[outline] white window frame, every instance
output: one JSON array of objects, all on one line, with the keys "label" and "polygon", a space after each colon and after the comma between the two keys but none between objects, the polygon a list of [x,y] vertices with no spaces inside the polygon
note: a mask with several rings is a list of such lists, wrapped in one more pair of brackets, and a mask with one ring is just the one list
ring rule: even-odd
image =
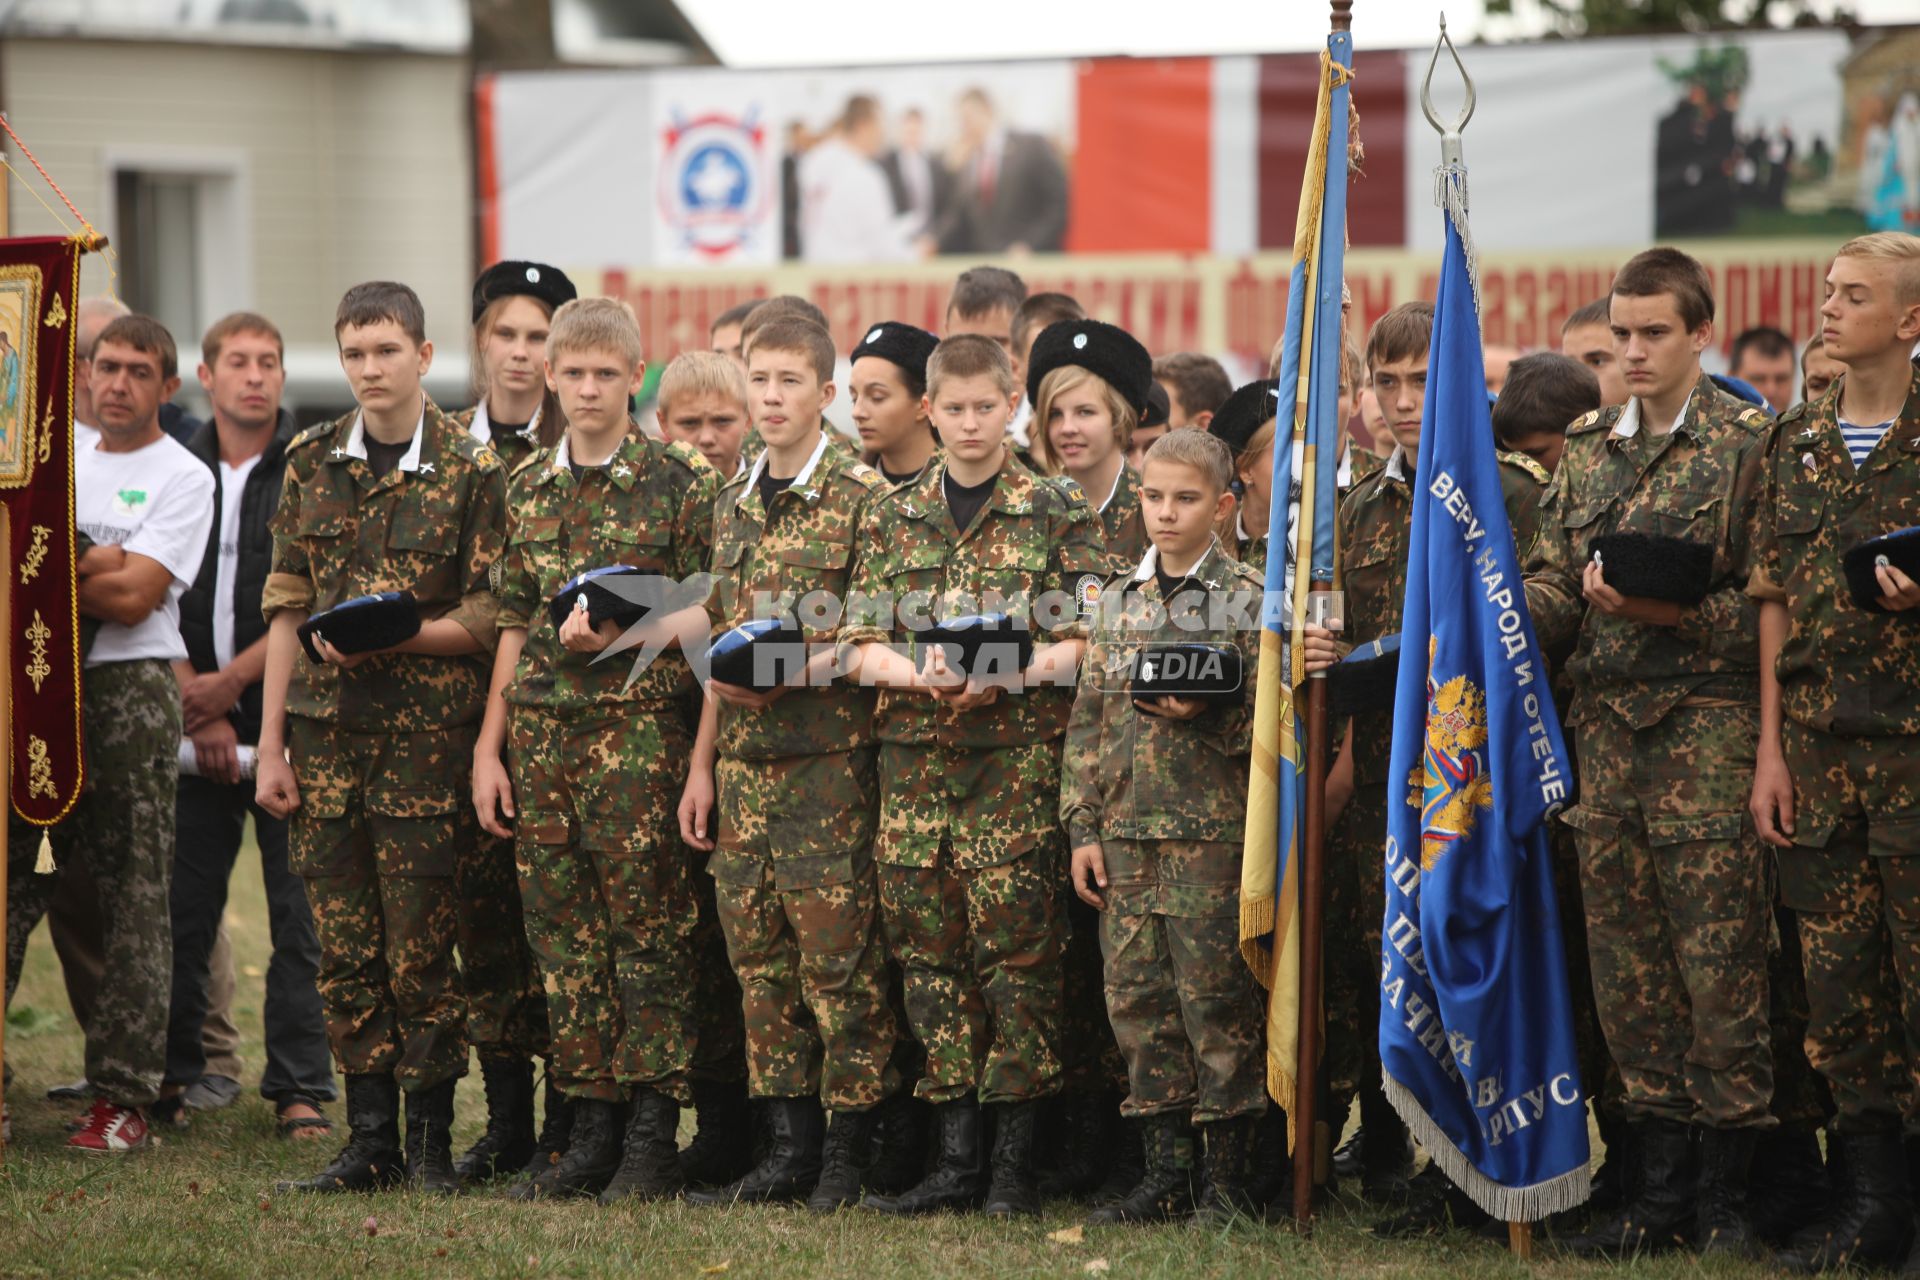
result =
[{"label": "white window frame", "polygon": [[[199,298],[204,314],[195,319],[202,329],[220,317],[237,310],[255,308],[250,155],[243,147],[112,146],[103,148],[101,166],[108,225],[102,229],[111,241],[118,238],[118,200],[113,198],[119,174],[127,171],[192,177],[199,180],[198,218]],[[185,350],[198,348],[198,332],[175,336]]]}]

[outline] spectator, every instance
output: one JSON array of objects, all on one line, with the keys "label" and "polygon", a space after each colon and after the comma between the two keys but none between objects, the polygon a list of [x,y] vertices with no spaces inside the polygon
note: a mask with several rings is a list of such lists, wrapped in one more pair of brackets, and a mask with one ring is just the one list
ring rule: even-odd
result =
[{"label": "spectator", "polygon": [[1801,359],[1801,373],[1802,377],[1801,400],[1810,403],[1822,398],[1837,378],[1846,371],[1846,366],[1826,353],[1823,335],[1817,335],[1808,342]]},{"label": "spectator", "polygon": [[1732,376],[1746,382],[1764,397],[1771,412],[1778,415],[1793,403],[1794,391],[1795,355],[1792,340],[1778,328],[1756,327],[1744,331],[1734,338],[1730,353],[1730,372]]},{"label": "spectator", "polygon": [[850,97],[833,131],[806,154],[799,164],[801,258],[812,263],[898,262],[918,256],[911,216],[896,212],[888,178],[879,160],[884,138],[879,106],[874,98],[863,94]]},{"label": "spectator", "polygon": [[937,235],[941,252],[958,253],[1056,252],[1062,248],[1067,218],[1067,179],[1064,166],[1048,140],[1037,134],[1009,130],[999,121],[993,103],[984,90],[975,87],[961,94],[959,109],[962,158],[956,176],[956,194]]}]

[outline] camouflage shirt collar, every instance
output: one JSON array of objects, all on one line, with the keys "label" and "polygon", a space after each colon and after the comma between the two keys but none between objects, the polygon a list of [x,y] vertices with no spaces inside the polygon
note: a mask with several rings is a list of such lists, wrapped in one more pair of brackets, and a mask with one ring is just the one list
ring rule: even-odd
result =
[{"label": "camouflage shirt collar", "polygon": [[[1181,576],[1181,581],[1196,581],[1209,590],[1216,590],[1224,586],[1226,576],[1219,571],[1225,568],[1224,550],[1217,536],[1213,536],[1209,546],[1189,570]],[[1138,587],[1153,582],[1157,577],[1159,566],[1158,547],[1150,545],[1131,577],[1131,585]]]},{"label": "camouflage shirt collar", "polygon": [[[1668,434],[1685,434],[1697,440],[1701,423],[1695,411],[1696,407],[1704,408],[1707,402],[1702,393],[1702,386],[1697,383],[1682,406]],[[1627,441],[1637,437],[1642,426],[1642,400],[1637,397],[1630,397],[1609,435],[1611,440]],[[1702,381],[1707,382],[1707,376],[1702,374]]]},{"label": "camouflage shirt collar", "polygon": [[[1032,513],[1034,487],[1038,482],[1035,476],[1016,463],[1010,448],[1006,448],[996,477],[997,483],[988,503],[989,508],[1004,514],[1023,515]],[[934,456],[918,481],[910,483],[903,491],[907,496],[901,507],[902,514],[912,519],[929,519],[946,509],[944,485],[948,461],[947,455],[942,450]]]},{"label": "camouflage shirt collar", "polygon": [[[431,401],[423,391],[421,411],[409,448],[396,465],[397,471],[411,473],[421,470],[421,456]],[[347,441],[343,448],[334,451],[333,460],[342,461],[348,458],[356,458],[364,462],[368,460],[364,411],[356,411]]]},{"label": "camouflage shirt collar", "polygon": [[[492,442],[492,429],[487,396],[482,396],[477,403],[468,429],[473,438],[480,444],[490,446]],[[544,407],[538,408],[526,426],[514,433],[517,437],[532,443],[537,442],[537,433]]]},{"label": "camouflage shirt collar", "polygon": [[[829,433],[833,428],[823,425],[818,440],[807,461],[789,484],[789,491],[806,493],[808,485],[831,444]],[[767,463],[770,451],[764,448],[748,472],[745,483],[747,491],[754,491]]]},{"label": "camouflage shirt collar", "polygon": [[1411,482],[1406,470],[1406,452],[1403,446],[1397,443],[1383,467],[1383,472],[1386,477],[1404,486]]},{"label": "camouflage shirt collar", "polygon": [[[645,462],[646,436],[630,421],[628,431],[605,466],[611,482],[624,491],[631,490]],[[572,483],[570,447],[570,433],[564,431],[553,449],[551,461],[540,477],[540,484],[553,483],[562,476]]]},{"label": "camouflage shirt collar", "polygon": [[1132,478],[1132,469],[1123,456],[1112,486],[1105,499],[1096,506],[1096,513],[1103,514],[1118,500],[1124,504],[1126,494],[1136,486]]}]

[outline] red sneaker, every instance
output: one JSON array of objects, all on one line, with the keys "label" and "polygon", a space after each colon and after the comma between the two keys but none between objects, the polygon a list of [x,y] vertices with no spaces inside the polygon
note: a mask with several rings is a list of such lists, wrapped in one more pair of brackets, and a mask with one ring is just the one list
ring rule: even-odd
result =
[{"label": "red sneaker", "polygon": [[119,1154],[144,1148],[149,1142],[149,1128],[141,1109],[121,1106],[103,1098],[97,1098],[87,1114],[83,1125],[67,1142],[67,1146],[91,1153]]}]

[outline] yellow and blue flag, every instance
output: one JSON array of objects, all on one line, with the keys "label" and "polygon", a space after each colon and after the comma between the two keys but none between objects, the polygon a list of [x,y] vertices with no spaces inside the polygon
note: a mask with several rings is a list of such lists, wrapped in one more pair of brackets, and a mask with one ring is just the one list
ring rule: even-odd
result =
[{"label": "yellow and blue flag", "polygon": [[1335,584],[1337,565],[1334,546],[1335,480],[1343,429],[1336,413],[1342,349],[1342,300],[1352,42],[1348,32],[1333,32],[1322,57],[1316,111],[1294,240],[1284,347],[1277,389],[1269,538],[1241,892],[1240,938],[1243,956],[1267,991],[1267,1088],[1291,1113],[1297,1076],[1301,939],[1298,934],[1305,806],[1304,679],[1302,636],[1312,584]]},{"label": "yellow and blue flag", "polygon": [[1548,666],[1527,611],[1519,562],[1505,509],[1491,427],[1461,167],[1440,171],[1446,226],[1415,485],[1392,746],[1388,808],[1380,1047],[1387,1095],[1441,1170],[1489,1214],[1508,1221],[1532,1221],[1582,1202],[1588,1194],[1587,1119],[1574,1045],[1572,1009],[1549,856],[1547,822],[1572,798],[1568,756],[1548,686]]}]

